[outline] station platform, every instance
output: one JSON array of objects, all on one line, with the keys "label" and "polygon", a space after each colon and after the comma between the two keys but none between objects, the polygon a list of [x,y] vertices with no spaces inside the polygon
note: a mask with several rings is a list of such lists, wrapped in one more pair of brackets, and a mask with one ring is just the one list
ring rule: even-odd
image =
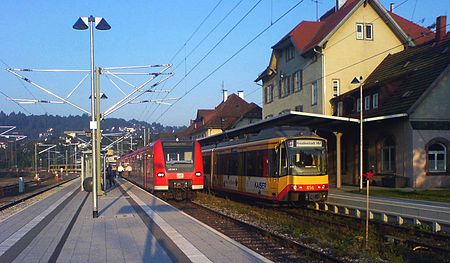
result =
[{"label": "station platform", "polygon": [[22,210],[17,211],[10,215],[0,216],[0,262],[270,262],[269,260],[191,217],[168,204],[124,180],[118,179],[118,185],[99,198],[99,218],[92,218],[92,194],[80,191],[80,180],[76,179],[50,196]]}]

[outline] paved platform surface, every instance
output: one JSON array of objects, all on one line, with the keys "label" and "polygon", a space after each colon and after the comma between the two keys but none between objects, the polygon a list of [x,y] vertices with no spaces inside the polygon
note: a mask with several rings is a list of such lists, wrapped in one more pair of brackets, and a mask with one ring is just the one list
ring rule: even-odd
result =
[{"label": "paved platform surface", "polygon": [[92,203],[91,194],[79,190],[79,179],[45,199],[0,221],[0,262],[270,262],[267,259],[232,240],[187,215],[159,199],[125,181],[119,181],[120,185],[108,191],[106,196],[99,197],[99,217],[94,219],[92,215]]}]

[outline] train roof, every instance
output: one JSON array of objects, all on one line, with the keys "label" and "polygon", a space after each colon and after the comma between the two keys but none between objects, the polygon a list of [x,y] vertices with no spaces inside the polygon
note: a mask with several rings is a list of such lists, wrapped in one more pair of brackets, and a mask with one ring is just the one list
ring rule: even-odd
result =
[{"label": "train roof", "polygon": [[312,136],[320,138],[307,127],[300,127],[283,126],[279,127],[274,127],[261,130],[258,134],[254,135],[255,134],[247,135],[243,138],[226,141],[216,144],[208,145],[201,148],[205,150],[212,148],[229,146],[241,144],[245,143],[261,141],[270,139],[291,137],[308,136]]}]

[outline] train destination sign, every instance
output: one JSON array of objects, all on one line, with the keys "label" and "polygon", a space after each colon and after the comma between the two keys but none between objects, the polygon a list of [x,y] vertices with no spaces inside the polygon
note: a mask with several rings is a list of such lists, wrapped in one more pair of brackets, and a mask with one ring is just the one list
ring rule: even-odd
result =
[{"label": "train destination sign", "polygon": [[322,147],[322,141],[318,140],[291,140],[293,141],[289,141],[288,144],[289,147]]}]

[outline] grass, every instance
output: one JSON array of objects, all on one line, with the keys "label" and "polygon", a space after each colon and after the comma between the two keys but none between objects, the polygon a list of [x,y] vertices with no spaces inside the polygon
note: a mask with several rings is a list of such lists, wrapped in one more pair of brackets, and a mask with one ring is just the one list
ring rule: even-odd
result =
[{"label": "grass", "polygon": [[[342,236],[325,227],[313,227],[308,224],[302,224],[297,220],[288,216],[280,216],[280,213],[270,208],[265,208],[257,207],[238,202],[233,201],[227,198],[222,198],[202,193],[199,193],[196,200],[197,202],[220,211],[224,213],[248,222],[252,222],[265,228],[301,240],[304,242],[316,244],[321,247],[327,247],[332,249],[338,256],[350,256],[350,258],[358,258],[360,251],[354,249],[362,246],[363,241],[354,236]],[[364,255],[372,261],[377,257],[380,249],[374,248],[377,252],[372,255]]]},{"label": "grass", "polygon": [[[450,203],[450,189],[428,190],[415,190],[407,191],[403,190],[385,189],[381,190],[377,189],[370,189],[370,195],[377,196],[395,197],[402,198],[421,200],[441,202],[445,202]],[[351,193],[360,193],[359,190],[352,190]],[[366,194],[365,190],[360,194]]]}]

